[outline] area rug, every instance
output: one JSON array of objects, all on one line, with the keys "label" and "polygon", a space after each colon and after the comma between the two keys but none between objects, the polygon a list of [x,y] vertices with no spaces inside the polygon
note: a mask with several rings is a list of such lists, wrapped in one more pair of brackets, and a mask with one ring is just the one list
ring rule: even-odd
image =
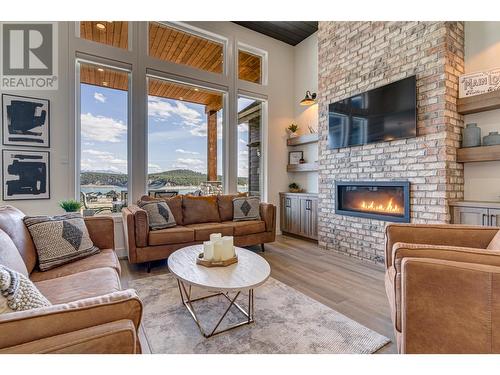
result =
[{"label": "area rug", "polygon": [[[255,323],[243,326],[209,338],[204,338],[200,333],[195,323],[181,302],[176,280],[170,273],[132,281],[130,287],[136,289],[144,305],[144,313],[142,323],[152,353],[176,353],[261,354],[287,353],[293,354],[340,353],[353,353],[364,354],[373,353],[391,341],[388,338],[377,333],[286,285],[272,278],[255,290],[254,296],[255,314]],[[194,308],[206,330],[213,327],[228,305],[228,301],[221,296],[194,302]],[[234,306],[225,318],[225,323],[233,323],[242,319],[241,314]],[[237,299],[246,309],[248,298],[246,293]],[[193,290],[193,296],[202,295],[201,291]]]}]

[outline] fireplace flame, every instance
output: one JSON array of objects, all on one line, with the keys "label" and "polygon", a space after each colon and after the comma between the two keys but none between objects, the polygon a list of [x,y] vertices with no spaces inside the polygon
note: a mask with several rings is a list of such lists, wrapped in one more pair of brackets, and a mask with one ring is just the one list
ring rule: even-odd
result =
[{"label": "fireplace flame", "polygon": [[393,204],[393,200],[392,198],[386,203],[375,203],[374,201],[368,202],[362,201],[360,205],[360,209],[366,211],[378,212],[387,213],[399,213],[399,214],[403,213],[402,208],[396,204]]}]

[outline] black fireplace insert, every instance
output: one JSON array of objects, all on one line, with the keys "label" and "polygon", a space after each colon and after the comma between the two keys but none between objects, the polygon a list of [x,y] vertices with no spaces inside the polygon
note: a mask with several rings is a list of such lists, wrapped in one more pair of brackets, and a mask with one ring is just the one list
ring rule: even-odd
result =
[{"label": "black fireplace insert", "polygon": [[382,182],[372,181],[354,181],[350,182],[338,181],[335,184],[336,197],[335,206],[336,214],[359,217],[362,217],[394,222],[410,222],[410,201],[409,197],[410,185],[409,181],[386,181]]}]

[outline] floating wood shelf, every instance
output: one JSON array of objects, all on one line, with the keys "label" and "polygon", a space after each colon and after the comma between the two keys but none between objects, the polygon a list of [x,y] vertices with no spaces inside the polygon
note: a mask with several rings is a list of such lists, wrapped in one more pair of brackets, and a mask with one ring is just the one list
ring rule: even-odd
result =
[{"label": "floating wood shelf", "polygon": [[500,145],[495,145],[493,146],[487,146],[464,148],[458,149],[457,154],[457,162],[469,162],[492,161],[500,161]]},{"label": "floating wood shelf", "polygon": [[458,107],[458,113],[463,115],[477,113],[491,110],[500,109],[500,90],[482,94],[463,98],[458,99],[457,105]]},{"label": "floating wood shelf", "polygon": [[313,162],[313,163],[293,164],[288,164],[287,167],[287,172],[311,172],[318,171],[318,162]]},{"label": "floating wood shelf", "polygon": [[288,138],[287,141],[287,146],[295,146],[308,144],[318,142],[319,138],[317,133],[310,133],[312,134],[307,134],[298,136],[293,138]]}]

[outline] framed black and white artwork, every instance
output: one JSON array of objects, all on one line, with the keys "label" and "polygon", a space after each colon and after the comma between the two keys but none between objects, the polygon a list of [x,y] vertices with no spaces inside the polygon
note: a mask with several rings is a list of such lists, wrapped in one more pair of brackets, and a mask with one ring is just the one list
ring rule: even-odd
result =
[{"label": "framed black and white artwork", "polygon": [[50,101],[46,99],[42,99],[2,94],[2,111],[3,145],[14,146],[19,146],[42,147],[46,148],[50,147]]},{"label": "framed black and white artwork", "polygon": [[7,150],[4,149],[2,153],[3,179],[2,177],[3,191],[3,200],[22,200],[45,199],[50,199],[50,159],[48,151],[37,151]]}]

